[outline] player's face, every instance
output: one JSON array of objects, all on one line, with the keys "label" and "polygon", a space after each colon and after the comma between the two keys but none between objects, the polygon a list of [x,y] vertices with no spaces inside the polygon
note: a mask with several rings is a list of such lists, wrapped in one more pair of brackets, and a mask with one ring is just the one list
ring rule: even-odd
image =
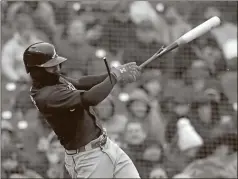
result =
[{"label": "player's face", "polygon": [[61,72],[60,71],[60,65],[55,65],[57,66],[49,67],[45,68],[47,72],[52,73],[53,74]]}]

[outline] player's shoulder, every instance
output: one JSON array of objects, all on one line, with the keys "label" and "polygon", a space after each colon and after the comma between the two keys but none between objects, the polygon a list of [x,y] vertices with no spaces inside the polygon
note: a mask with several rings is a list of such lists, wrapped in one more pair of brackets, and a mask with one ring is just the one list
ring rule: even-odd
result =
[{"label": "player's shoulder", "polygon": [[35,88],[31,88],[30,93],[31,91],[31,94],[35,99],[40,101],[44,100],[45,101],[53,97],[54,98],[57,96],[51,94],[56,94],[67,90],[67,85],[63,84],[57,84],[59,85],[46,86],[42,88],[38,89]]}]

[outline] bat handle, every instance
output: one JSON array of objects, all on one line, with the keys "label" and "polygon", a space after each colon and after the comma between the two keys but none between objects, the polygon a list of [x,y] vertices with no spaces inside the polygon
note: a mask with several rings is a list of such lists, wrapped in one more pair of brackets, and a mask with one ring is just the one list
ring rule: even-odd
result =
[{"label": "bat handle", "polygon": [[144,62],[138,67],[143,68],[152,61],[158,57],[162,55],[159,55],[163,53],[159,53],[158,55],[154,55]]},{"label": "bat handle", "polygon": [[155,54],[147,60],[140,65],[141,68],[143,68],[148,64],[154,60],[162,56],[170,51],[171,51],[176,48],[178,47],[178,45],[177,41],[174,42],[170,44],[170,45],[166,47],[161,51],[157,54],[157,53]]}]

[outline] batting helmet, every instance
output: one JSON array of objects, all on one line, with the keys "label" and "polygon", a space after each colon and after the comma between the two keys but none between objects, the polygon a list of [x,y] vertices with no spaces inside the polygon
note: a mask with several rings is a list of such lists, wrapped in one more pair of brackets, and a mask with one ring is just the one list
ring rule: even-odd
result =
[{"label": "batting helmet", "polygon": [[24,51],[23,57],[24,65],[25,63],[26,72],[29,73],[29,68],[32,67],[52,67],[62,63],[68,59],[65,58],[57,55],[55,48],[52,44],[44,42],[39,42],[31,45]]}]

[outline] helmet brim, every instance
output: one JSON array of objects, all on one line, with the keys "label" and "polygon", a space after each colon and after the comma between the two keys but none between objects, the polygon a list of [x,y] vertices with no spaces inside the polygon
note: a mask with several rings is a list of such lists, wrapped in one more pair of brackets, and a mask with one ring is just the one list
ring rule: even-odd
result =
[{"label": "helmet brim", "polygon": [[52,59],[41,65],[38,65],[38,67],[43,67],[47,68],[48,67],[52,67],[60,64],[67,60],[66,58],[60,56],[56,56],[58,57]]}]

